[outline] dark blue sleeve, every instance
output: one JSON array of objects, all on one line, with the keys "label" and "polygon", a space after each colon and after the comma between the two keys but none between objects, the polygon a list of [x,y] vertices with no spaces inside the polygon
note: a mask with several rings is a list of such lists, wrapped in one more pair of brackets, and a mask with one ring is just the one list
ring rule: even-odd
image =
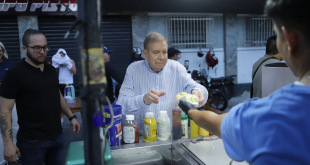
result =
[{"label": "dark blue sleeve", "polygon": [[20,86],[18,78],[19,76],[16,75],[12,70],[8,70],[6,74],[3,79],[0,91],[0,96],[1,96],[8,99],[16,99],[17,95],[18,95],[20,88]]}]

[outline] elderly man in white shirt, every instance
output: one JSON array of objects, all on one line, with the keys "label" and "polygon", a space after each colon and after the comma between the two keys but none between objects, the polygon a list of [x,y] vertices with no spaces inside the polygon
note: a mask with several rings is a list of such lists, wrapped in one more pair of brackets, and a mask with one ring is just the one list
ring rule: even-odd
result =
[{"label": "elderly man in white shirt", "polygon": [[120,90],[120,94],[117,103],[122,106],[122,111],[124,115],[130,114],[134,114],[136,120],[139,124],[139,131],[143,133],[143,120],[146,112],[153,112],[156,119],[157,119],[158,113],[163,110],[167,111],[171,120],[172,118],[172,110],[175,105],[174,99],[177,94],[181,92],[185,92],[198,95],[200,107],[206,103],[208,97],[208,93],[207,89],[193,80],[186,70],[185,67],[178,62],[173,60],[168,60],[168,47],[166,38],[162,34],[155,32],[150,32],[146,37],[144,41],[144,48],[143,53],[145,60],[132,63],[127,69],[124,81]]}]

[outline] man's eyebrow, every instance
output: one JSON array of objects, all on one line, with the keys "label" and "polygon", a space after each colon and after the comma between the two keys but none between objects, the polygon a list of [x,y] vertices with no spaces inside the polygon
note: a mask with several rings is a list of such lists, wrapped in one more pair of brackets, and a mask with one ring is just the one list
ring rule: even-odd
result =
[{"label": "man's eyebrow", "polygon": [[[30,47],[37,47],[35,46],[42,47],[46,47],[47,45],[42,46],[40,45],[34,45]],[[30,45],[29,44],[29,46],[30,46]]]}]

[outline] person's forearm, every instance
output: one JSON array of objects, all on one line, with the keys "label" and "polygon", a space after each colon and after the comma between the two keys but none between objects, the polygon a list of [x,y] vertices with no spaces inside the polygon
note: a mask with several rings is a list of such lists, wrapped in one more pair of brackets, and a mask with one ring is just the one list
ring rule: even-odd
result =
[{"label": "person's forearm", "polygon": [[224,114],[220,114],[220,115],[210,111],[206,111],[190,110],[189,113],[188,113],[192,120],[194,120],[197,125],[220,137],[221,137],[221,123],[223,119],[226,115],[226,113]]},{"label": "person's forearm", "polygon": [[12,112],[9,110],[1,107],[1,102],[0,105],[0,126],[3,139],[3,144],[6,145],[12,143],[13,143],[13,139],[12,124]]},{"label": "person's forearm", "polygon": [[72,68],[70,70],[72,74],[76,74],[76,69],[75,62],[72,61]]},{"label": "person's forearm", "polygon": [[66,116],[69,117],[73,116],[73,114],[70,109],[63,96],[60,94],[61,108],[62,113]]}]

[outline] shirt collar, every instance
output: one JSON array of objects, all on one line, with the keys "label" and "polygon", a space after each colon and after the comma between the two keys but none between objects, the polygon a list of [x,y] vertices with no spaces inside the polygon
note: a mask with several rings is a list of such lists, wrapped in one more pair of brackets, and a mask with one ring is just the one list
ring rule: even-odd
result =
[{"label": "shirt collar", "polygon": [[[144,60],[144,62],[148,70],[153,73],[157,73],[155,72],[151,69],[147,60]],[[167,62],[165,66],[163,68],[158,74],[162,73],[165,69],[167,66],[169,62],[169,60],[167,60]]]},{"label": "shirt collar", "polygon": [[[26,59],[24,57],[22,60],[22,64],[28,68],[32,69],[36,69],[34,70],[39,69],[41,69],[36,67],[35,67],[30,64],[24,60]],[[46,71],[48,67],[45,66],[49,64],[48,63],[44,61],[44,67],[43,71]]]}]

